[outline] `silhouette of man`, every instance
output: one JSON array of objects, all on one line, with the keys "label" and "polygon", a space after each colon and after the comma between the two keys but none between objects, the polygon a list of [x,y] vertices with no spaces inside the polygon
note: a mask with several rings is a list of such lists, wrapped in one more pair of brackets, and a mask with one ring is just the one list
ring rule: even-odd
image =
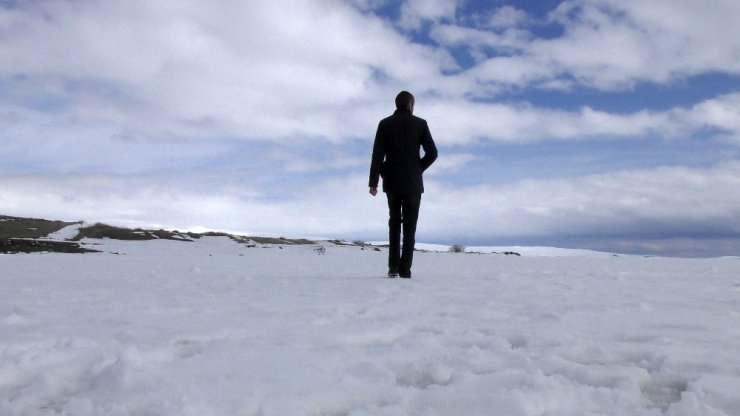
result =
[{"label": "silhouette of man", "polygon": [[[380,121],[377,130],[373,148],[369,179],[370,194],[375,197],[380,176],[383,180],[383,190],[386,194],[389,208],[389,240],[388,277],[410,278],[414,251],[416,229],[421,199],[421,195],[424,191],[422,173],[437,159],[438,153],[426,121],[413,115],[415,100],[412,94],[402,90],[395,99],[396,109],[392,115]],[[401,231],[403,231],[403,247],[401,251]],[[419,155],[422,148],[425,156]]]}]

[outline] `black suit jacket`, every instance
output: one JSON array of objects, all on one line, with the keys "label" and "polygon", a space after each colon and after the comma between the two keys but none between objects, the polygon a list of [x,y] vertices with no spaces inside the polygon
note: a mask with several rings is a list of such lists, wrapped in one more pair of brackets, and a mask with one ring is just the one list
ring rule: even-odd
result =
[{"label": "black suit jacket", "polygon": [[[374,143],[370,170],[369,187],[378,187],[379,175],[383,177],[383,191],[387,193],[412,194],[419,194],[424,192],[422,173],[435,161],[438,155],[436,147],[431,135],[426,121],[413,115],[409,110],[398,109],[391,116],[381,120],[378,126]],[[419,155],[422,148],[424,152],[424,156]]]}]

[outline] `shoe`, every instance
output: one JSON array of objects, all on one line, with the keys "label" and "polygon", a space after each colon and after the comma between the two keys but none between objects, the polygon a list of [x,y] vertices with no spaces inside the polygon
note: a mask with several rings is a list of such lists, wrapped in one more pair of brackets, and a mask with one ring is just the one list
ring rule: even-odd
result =
[{"label": "shoe", "polygon": [[399,276],[402,278],[411,278],[411,273],[409,272],[407,273],[399,273]]},{"label": "shoe", "polygon": [[388,275],[389,278],[396,278],[400,276],[398,275],[400,274],[396,273],[389,272]]}]

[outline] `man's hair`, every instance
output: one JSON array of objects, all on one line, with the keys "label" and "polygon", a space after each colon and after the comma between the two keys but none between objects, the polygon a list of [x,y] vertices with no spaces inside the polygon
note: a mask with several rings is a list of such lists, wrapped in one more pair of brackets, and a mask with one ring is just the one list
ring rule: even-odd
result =
[{"label": "man's hair", "polygon": [[402,91],[395,97],[395,104],[397,109],[407,109],[415,101],[414,97],[410,92],[406,91]]}]

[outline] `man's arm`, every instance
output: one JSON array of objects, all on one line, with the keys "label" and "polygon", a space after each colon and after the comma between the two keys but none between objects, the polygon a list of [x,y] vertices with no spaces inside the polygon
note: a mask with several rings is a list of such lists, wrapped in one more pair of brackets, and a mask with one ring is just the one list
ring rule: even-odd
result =
[{"label": "man's arm", "polygon": [[370,169],[369,180],[370,194],[374,196],[377,194],[377,189],[381,173],[381,169],[385,156],[385,147],[384,140],[380,124],[379,124],[374,142]]},{"label": "man's arm", "polygon": [[424,156],[421,160],[422,169],[425,170],[436,160],[438,156],[438,152],[435,144],[433,140],[427,124],[425,122],[424,131],[422,137],[421,144],[424,151]]}]

